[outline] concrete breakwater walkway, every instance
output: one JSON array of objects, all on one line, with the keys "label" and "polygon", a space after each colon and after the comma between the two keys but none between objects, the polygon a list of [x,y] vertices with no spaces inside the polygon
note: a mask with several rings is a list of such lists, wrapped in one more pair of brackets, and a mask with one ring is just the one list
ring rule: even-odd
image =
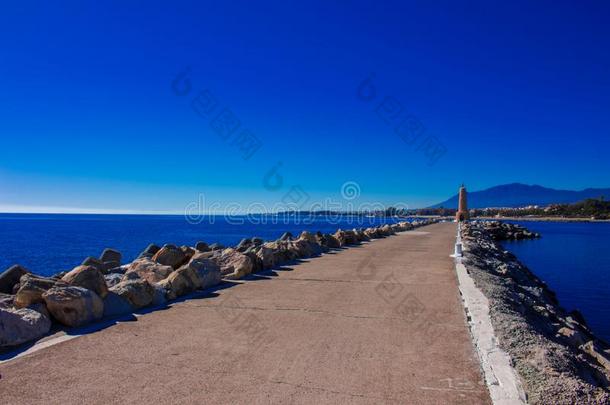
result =
[{"label": "concrete breakwater walkway", "polygon": [[267,403],[489,403],[489,397],[471,341],[459,295],[453,260],[449,257],[455,241],[456,227],[451,223],[439,223],[312,259],[259,274],[216,290],[206,295],[172,304],[170,308],[141,316],[135,321],[119,323],[100,331],[62,342],[0,365],[0,393],[3,403],[242,403],[246,404]]}]

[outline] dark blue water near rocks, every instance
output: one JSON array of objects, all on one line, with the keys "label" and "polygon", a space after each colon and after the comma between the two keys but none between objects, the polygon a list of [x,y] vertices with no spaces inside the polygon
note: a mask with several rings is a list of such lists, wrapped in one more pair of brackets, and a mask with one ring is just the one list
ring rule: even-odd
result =
[{"label": "dark blue water near rocks", "polygon": [[108,215],[55,215],[33,214],[0,214],[0,267],[0,272],[14,264],[20,264],[37,274],[48,275],[71,269],[82,262],[86,256],[98,257],[104,248],[111,247],[121,251],[125,262],[131,261],[150,243],[161,245],[168,243],[193,246],[197,241],[218,242],[226,246],[236,245],[242,238],[257,236],[267,240],[277,239],[286,231],[292,232],[295,236],[303,230],[327,232],[335,232],[338,228],[349,229],[396,222],[395,218],[363,217],[275,217],[269,216],[252,218],[234,217],[227,219],[221,216],[202,218],[199,224],[190,223],[182,216]]},{"label": "dark blue water near rocks", "polygon": [[510,251],[535,274],[547,283],[550,288],[556,292],[561,305],[567,310],[578,309],[583,313],[592,331],[605,340],[610,342],[610,223],[524,222],[515,222],[541,234],[542,238],[534,240],[503,242],[503,246]]}]

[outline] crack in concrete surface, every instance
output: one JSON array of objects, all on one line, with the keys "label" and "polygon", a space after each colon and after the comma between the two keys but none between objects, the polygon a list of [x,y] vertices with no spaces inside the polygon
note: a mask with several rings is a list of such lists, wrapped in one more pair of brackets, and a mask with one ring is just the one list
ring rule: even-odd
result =
[{"label": "crack in concrete surface", "polygon": [[[299,312],[321,314],[334,316],[338,317],[358,319],[394,320],[400,321],[411,324],[417,321],[417,319],[408,319],[401,317],[388,317],[368,315],[351,315],[329,311],[306,308],[288,307],[277,307],[271,308],[248,306],[213,305],[198,305],[190,303],[184,303],[180,306],[195,308],[220,309],[220,308],[231,309],[259,311],[272,311]],[[457,326],[451,323],[435,322],[434,325],[453,328],[457,328]]]}]

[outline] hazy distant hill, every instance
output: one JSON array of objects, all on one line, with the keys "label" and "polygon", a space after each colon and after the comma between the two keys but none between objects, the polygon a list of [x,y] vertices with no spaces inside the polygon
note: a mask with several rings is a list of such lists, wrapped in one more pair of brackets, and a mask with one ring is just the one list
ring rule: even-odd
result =
[{"label": "hazy distant hill", "polygon": [[[535,185],[528,185],[517,183],[501,185],[478,191],[468,192],[468,208],[474,208],[497,207],[518,207],[530,205],[544,205],[564,203],[574,203],[589,198],[598,198],[603,195],[607,200],[610,200],[610,188],[602,189],[596,189],[590,188],[580,191],[558,190]],[[458,202],[458,194],[445,201],[430,207],[433,208],[443,207],[446,208],[457,208]]]}]

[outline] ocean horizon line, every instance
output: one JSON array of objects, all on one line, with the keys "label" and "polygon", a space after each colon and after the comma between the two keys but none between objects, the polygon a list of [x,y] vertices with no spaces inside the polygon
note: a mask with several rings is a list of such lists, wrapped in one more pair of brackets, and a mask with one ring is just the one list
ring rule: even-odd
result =
[{"label": "ocean horizon line", "polygon": [[[120,216],[173,216],[177,217],[186,215],[185,213],[167,212],[126,212],[122,211],[118,212],[99,212],[95,211],[75,212],[51,212],[15,211],[0,211],[0,215],[97,215]],[[283,211],[272,213],[263,213],[259,212],[253,213],[236,213],[222,212],[201,214],[200,217],[223,216],[241,217],[256,216],[275,216],[289,214],[289,215],[302,214],[315,214],[320,216],[330,213],[327,211]],[[331,213],[346,216],[363,216],[365,213],[356,214],[352,212],[335,211]],[[399,216],[402,217],[422,217],[426,215],[413,215]]]}]

